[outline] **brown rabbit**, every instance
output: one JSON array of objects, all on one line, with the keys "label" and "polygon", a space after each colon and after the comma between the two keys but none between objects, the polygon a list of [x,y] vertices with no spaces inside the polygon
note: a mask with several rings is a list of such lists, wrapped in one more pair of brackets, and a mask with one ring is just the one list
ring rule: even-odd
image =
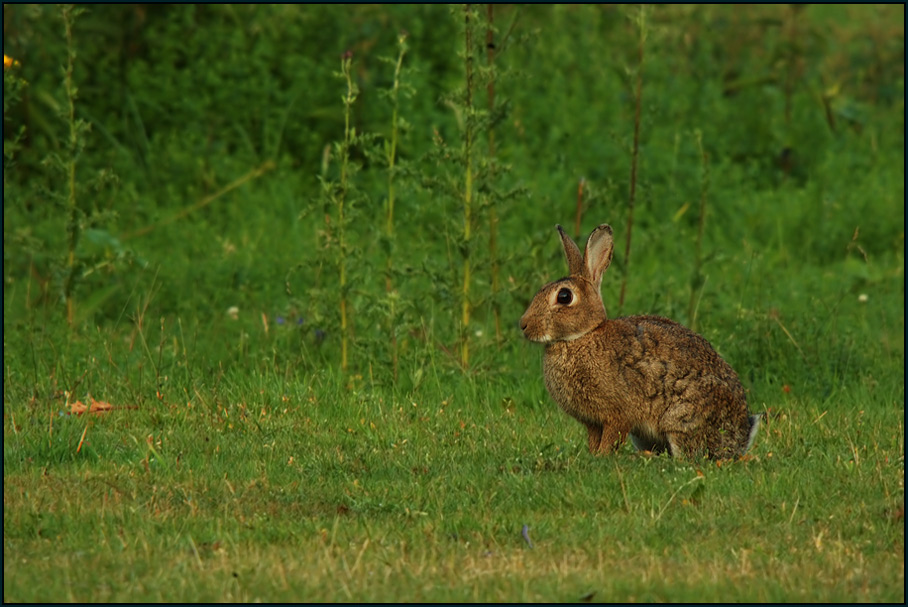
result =
[{"label": "brown rabbit", "polygon": [[602,224],[591,233],[583,257],[576,243],[557,225],[571,275],[542,287],[521,319],[520,326],[528,339],[545,344],[543,370],[547,391],[564,410],[587,427],[589,448],[592,453],[610,453],[618,448],[629,434],[637,450],[667,451],[673,456],[728,458],[744,454],[752,443],[759,427],[759,415],[749,415],[744,389],[736,374],[703,337],[666,318],[646,315],[607,319],[600,292],[602,276],[610,264],[613,251],[612,227]]}]

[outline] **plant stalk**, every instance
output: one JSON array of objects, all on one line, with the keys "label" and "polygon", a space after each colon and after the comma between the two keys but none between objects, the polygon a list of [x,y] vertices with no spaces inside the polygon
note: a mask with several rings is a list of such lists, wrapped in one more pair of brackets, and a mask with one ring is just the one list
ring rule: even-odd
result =
[{"label": "plant stalk", "polygon": [[585,178],[580,178],[578,185],[576,210],[575,225],[575,232],[574,230],[575,239],[579,239],[580,235],[582,215],[583,194],[585,185]]},{"label": "plant stalk", "polygon": [[346,229],[345,204],[348,191],[348,177],[350,150],[354,142],[354,132],[351,126],[352,107],[358,94],[351,75],[352,61],[352,53],[348,52],[342,57],[342,72],[347,84],[347,92],[343,99],[345,108],[345,127],[341,158],[341,168],[340,185],[337,202],[338,210],[338,252],[339,274],[341,330],[342,347],[341,358],[341,371],[346,371],[348,367],[348,354],[350,330],[348,315],[346,248]]},{"label": "plant stalk", "polygon": [[[385,234],[388,244],[388,251],[386,263],[386,294],[390,295],[393,291],[393,250],[395,187],[394,181],[399,127],[399,100],[400,78],[404,56],[407,50],[405,33],[401,33],[398,37],[399,54],[395,66],[391,96],[393,108],[391,130],[391,138],[387,153],[388,175],[388,187]],[[396,382],[398,376],[398,345],[395,330],[395,300],[392,296],[389,301],[388,328],[390,336],[393,377]]]},{"label": "plant stalk", "polygon": [[67,64],[64,75],[64,86],[67,103],[67,119],[69,127],[68,154],[66,165],[68,222],[67,226],[68,240],[68,251],[66,263],[67,272],[64,289],[67,323],[73,325],[75,312],[74,289],[77,269],[75,253],[77,248],[81,230],[76,188],[76,170],[79,141],[79,131],[75,116],[75,102],[78,92],[73,83],[74,66],[76,54],[73,41],[73,25],[75,17],[73,5],[63,5],[62,12],[67,48]]},{"label": "plant stalk", "polygon": [[634,128],[628,209],[627,236],[625,251],[625,271],[621,286],[619,302],[619,313],[623,309],[629,272],[636,189],[639,149],[639,138],[641,117],[644,58],[644,53],[646,34],[646,7],[641,5],[639,9],[638,28],[639,35],[638,56],[638,64],[635,95],[635,111]]},{"label": "plant stalk", "polygon": [[[502,341],[500,305],[498,300],[499,282],[499,267],[497,245],[498,218],[493,197],[489,205],[489,245],[491,272],[491,288],[492,306],[495,328],[496,343],[500,346]],[[490,70],[490,78],[487,86],[488,106],[489,115],[493,115],[495,100],[495,80],[493,68],[495,56],[494,31],[493,27],[494,19],[494,4],[488,3],[487,8],[487,27],[486,34],[487,64]],[[490,178],[494,179],[496,149],[494,128],[490,125],[488,129],[488,150],[491,172]]]},{"label": "plant stalk", "polygon": [[462,319],[461,363],[465,369],[469,364],[469,326],[471,311],[470,299],[471,267],[470,250],[473,192],[473,149],[474,128],[472,92],[473,86],[473,43],[472,39],[473,27],[471,21],[471,5],[467,4],[464,6],[465,24],[465,73],[466,77],[465,96],[464,157],[465,167],[463,200],[464,204],[463,251],[464,260],[462,294]]},{"label": "plant stalk", "polygon": [[703,147],[702,140],[702,134],[698,129],[695,134],[701,158],[701,185],[697,235],[695,253],[695,266],[692,278],[688,311],[688,318],[689,326],[692,331],[697,331],[697,306],[704,282],[702,271],[702,244],[705,226],[705,220],[707,204],[707,199],[710,183],[708,156]]}]

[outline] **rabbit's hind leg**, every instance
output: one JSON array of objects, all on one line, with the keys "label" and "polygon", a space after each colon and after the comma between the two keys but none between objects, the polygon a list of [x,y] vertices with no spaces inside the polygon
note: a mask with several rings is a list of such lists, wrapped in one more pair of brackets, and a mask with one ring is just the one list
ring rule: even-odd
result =
[{"label": "rabbit's hind leg", "polygon": [[673,458],[677,458],[696,459],[711,454],[705,437],[702,432],[687,432],[685,433],[675,432],[666,434],[666,439],[669,446],[668,451]]}]

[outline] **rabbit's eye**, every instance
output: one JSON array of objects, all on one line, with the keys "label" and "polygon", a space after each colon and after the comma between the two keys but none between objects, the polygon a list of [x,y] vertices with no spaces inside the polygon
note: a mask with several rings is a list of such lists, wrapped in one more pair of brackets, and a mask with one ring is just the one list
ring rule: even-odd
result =
[{"label": "rabbit's eye", "polygon": [[570,304],[573,300],[573,295],[571,291],[566,288],[562,288],[557,295],[557,301],[559,304],[566,305]]}]

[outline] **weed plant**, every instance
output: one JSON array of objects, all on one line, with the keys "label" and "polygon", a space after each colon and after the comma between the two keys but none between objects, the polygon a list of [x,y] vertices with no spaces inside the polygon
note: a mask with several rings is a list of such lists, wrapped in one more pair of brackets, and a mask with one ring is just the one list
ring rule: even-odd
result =
[{"label": "weed plant", "polygon": [[399,170],[397,152],[401,126],[407,127],[405,121],[402,125],[399,113],[400,94],[412,94],[412,89],[403,80],[403,62],[407,49],[406,41],[407,33],[402,31],[398,36],[398,58],[393,62],[394,68],[393,82],[387,93],[392,105],[391,134],[384,147],[387,166],[387,186],[385,239],[383,243],[386,253],[385,275],[388,311],[387,316],[386,334],[390,342],[390,354],[394,381],[398,379],[399,371],[397,317],[396,313],[398,296],[394,286],[395,269],[394,258],[394,248],[395,232],[394,211],[396,194],[395,179]]},{"label": "weed plant", "polygon": [[[99,5],[4,5],[4,601],[295,601],[895,602],[904,600],[904,7],[899,5],[756,6],[472,5]],[[661,314],[695,326],[737,370],[764,424],[748,457],[732,462],[685,461],[636,453],[628,444],[611,457],[591,457],[581,428],[552,403],[542,383],[539,349],[523,339],[515,323],[538,288],[566,271],[554,224],[571,225],[582,238],[604,221],[614,226],[619,250],[602,288],[608,312]]]}]

